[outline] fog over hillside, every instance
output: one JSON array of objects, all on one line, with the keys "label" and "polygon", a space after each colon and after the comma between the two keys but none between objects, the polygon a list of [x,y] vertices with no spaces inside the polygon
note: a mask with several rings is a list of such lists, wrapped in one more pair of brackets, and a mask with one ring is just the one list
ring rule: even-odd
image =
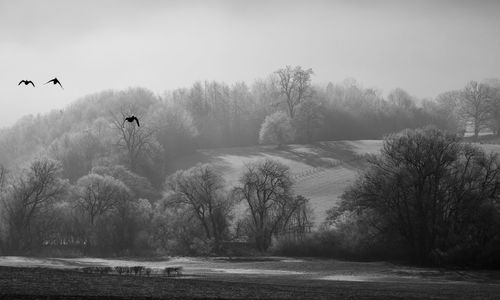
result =
[{"label": "fog over hillside", "polygon": [[7,1],[0,0],[0,267],[0,298],[79,298],[308,299],[342,298],[357,299],[494,299],[500,295],[500,45],[500,2],[491,0],[471,1],[438,0],[284,1],[202,0]]}]

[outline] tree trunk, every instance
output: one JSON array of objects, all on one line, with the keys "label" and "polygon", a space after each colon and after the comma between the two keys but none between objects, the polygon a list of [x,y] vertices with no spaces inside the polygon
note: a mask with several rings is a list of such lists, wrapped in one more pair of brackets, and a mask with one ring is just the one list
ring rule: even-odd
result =
[{"label": "tree trunk", "polygon": [[478,120],[476,120],[478,119],[474,120],[474,140],[477,141],[478,139],[480,128],[479,123],[478,125]]}]

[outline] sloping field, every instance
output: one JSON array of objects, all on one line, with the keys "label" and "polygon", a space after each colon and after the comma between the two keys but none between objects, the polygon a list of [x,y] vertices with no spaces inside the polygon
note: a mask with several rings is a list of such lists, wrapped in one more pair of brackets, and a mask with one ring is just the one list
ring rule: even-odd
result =
[{"label": "sloping field", "polygon": [[[180,169],[186,169],[194,166],[198,163],[211,163],[221,171],[229,187],[237,185],[239,179],[245,170],[247,164],[264,159],[272,159],[280,161],[290,167],[295,183],[295,190],[297,194],[303,195],[309,198],[314,212],[315,226],[319,226],[325,219],[327,210],[338,203],[340,197],[344,191],[355,179],[358,172],[365,167],[365,154],[378,154],[382,146],[383,140],[359,140],[355,141],[333,141],[302,145],[289,145],[283,149],[277,149],[273,146],[258,146],[226,148],[199,150],[194,154],[186,156],[174,162],[170,166],[169,172],[172,173]],[[486,144],[475,144],[490,152],[500,153],[500,145]],[[236,213],[243,214],[244,206],[240,205]]]},{"label": "sloping field", "polygon": [[[273,146],[261,146],[199,150],[195,154],[187,156],[173,163],[169,171],[173,174],[176,170],[189,168],[199,163],[210,163],[214,165],[223,173],[229,187],[235,186],[249,163],[265,159],[275,159],[290,167],[293,178],[296,182],[295,189],[296,193],[306,196],[310,199],[315,215],[315,225],[317,226],[323,222],[326,210],[334,206],[345,189],[355,178],[357,173],[364,165],[364,154],[377,154],[382,144],[382,140],[361,140],[359,141],[341,141],[323,142],[307,145],[290,145],[283,149],[277,149]],[[242,213],[243,207],[242,205],[237,213]]]}]

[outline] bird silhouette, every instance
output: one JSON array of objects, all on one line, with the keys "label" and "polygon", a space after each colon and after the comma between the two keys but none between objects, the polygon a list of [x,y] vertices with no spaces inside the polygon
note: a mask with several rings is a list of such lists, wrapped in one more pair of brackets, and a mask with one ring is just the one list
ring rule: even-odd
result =
[{"label": "bird silhouette", "polygon": [[59,84],[60,85],[62,89],[64,89],[61,84],[59,80],[57,78],[53,78],[55,79],[50,80],[44,84],[47,84],[51,82],[55,85],[55,84]]},{"label": "bird silhouette", "polygon": [[127,117],[125,118],[123,124],[122,123],[122,127],[123,125],[125,122],[125,121],[132,122],[136,121],[138,127],[140,127],[139,121],[138,118],[133,115],[129,117]]},{"label": "bird silhouette", "polygon": [[18,83],[18,87],[21,83],[24,83],[26,85],[32,84],[33,86],[34,87],[35,87],[34,83],[32,81],[28,80],[22,80]]}]

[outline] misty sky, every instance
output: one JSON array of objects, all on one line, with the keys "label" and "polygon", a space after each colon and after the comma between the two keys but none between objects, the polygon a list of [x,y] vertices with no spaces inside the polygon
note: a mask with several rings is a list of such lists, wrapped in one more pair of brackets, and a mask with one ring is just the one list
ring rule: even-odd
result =
[{"label": "misty sky", "polygon": [[[62,108],[79,97],[106,89],[124,89],[131,86],[143,86],[161,95],[165,90],[189,86],[196,80],[219,80],[231,84],[238,81],[253,82],[288,64],[314,69],[314,83],[340,82],[346,78],[354,78],[365,87],[377,87],[385,93],[398,86],[418,97],[434,97],[441,92],[463,87],[467,81],[500,77],[500,1],[254,1],[36,1],[0,0],[0,127],[13,124],[22,115]],[[65,89],[42,84],[55,76],[59,78]],[[30,79],[40,86],[35,88],[16,85],[22,79]]]}]

